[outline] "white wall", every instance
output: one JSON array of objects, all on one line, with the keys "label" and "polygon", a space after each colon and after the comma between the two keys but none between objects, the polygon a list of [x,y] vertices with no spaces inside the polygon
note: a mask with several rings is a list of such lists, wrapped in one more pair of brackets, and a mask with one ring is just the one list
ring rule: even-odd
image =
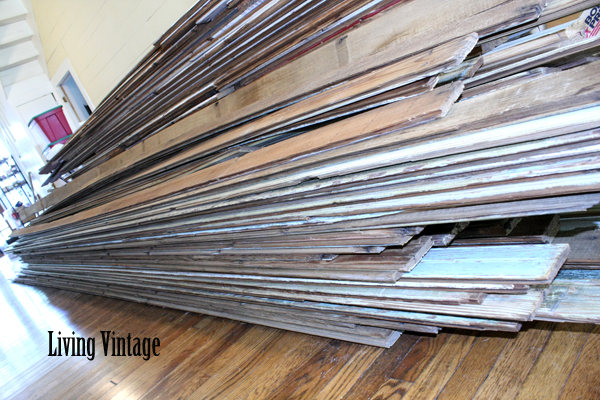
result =
[{"label": "white wall", "polygon": [[104,97],[137,63],[151,49],[154,42],[194,4],[197,0],[0,0],[0,121],[2,125],[0,140],[13,155],[27,176],[31,172],[37,193],[44,195],[48,186],[42,189],[40,185],[47,177],[37,175],[37,171],[47,162],[42,152],[49,142],[39,129],[27,125],[30,118],[62,104],[65,114],[74,131],[80,125],[65,103],[57,87],[66,73],[71,73],[92,108],[98,105]]},{"label": "white wall", "polygon": [[13,156],[28,180],[31,172],[31,182],[36,189],[36,193],[44,195],[48,187],[42,189],[40,185],[47,178],[37,175],[38,170],[47,162],[42,152],[49,143],[43,132],[30,129],[27,124],[31,118],[57,106],[53,91],[53,87],[49,79],[41,43],[36,27],[30,0],[0,0],[0,140],[4,146]]},{"label": "white wall", "polygon": [[70,62],[93,104],[97,106],[110,91],[137,63],[151,49],[154,42],[198,0],[31,0],[50,77],[52,78],[67,58]]}]

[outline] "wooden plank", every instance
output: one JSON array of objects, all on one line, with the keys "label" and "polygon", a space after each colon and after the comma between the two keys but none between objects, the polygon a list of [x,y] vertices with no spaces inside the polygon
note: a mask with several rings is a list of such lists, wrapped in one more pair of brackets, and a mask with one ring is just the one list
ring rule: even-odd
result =
[{"label": "wooden plank", "polygon": [[592,217],[578,219],[561,219],[561,228],[554,239],[553,243],[562,243],[569,244],[571,251],[568,261],[569,264],[598,264],[600,261],[600,250],[599,243],[600,233],[598,227],[598,222],[596,218]]},{"label": "wooden plank", "polygon": [[[261,304],[268,304],[278,299],[284,299],[288,301],[332,303],[338,305],[365,307],[379,307],[389,310],[400,310],[424,313],[431,313],[478,318],[505,319],[515,321],[530,321],[542,302],[544,291],[539,289],[531,289],[525,294],[512,294],[508,295],[492,294],[485,296],[481,302],[466,302],[458,304],[430,303],[418,301],[392,300],[371,300],[362,298],[327,296],[304,295],[292,296],[284,293],[277,295],[246,292],[242,293],[230,293],[197,289],[192,289],[162,285],[158,287],[154,285],[134,284],[119,284],[115,281],[107,284],[108,286],[101,293],[116,293],[121,291],[131,294],[135,293],[136,288],[148,290],[157,289],[161,291],[158,295],[147,293],[142,296],[153,298],[164,301],[169,298],[184,296],[197,296],[203,298],[226,300],[232,300],[243,299],[250,302]],[[99,288],[93,283],[74,282],[69,283],[76,288],[89,286]],[[49,278],[41,278],[41,280],[59,281],[59,279]]]},{"label": "wooden plank", "polygon": [[[251,6],[243,1],[226,7],[222,1],[219,7],[205,4],[208,14],[201,18],[207,22],[186,31],[176,46],[155,49],[154,54],[142,63],[142,67],[136,71],[138,77],[127,82],[119,94],[110,98],[107,107],[103,103],[92,120],[106,123],[103,117],[119,103],[120,110],[142,105],[136,114],[146,114],[152,122],[142,121],[140,127],[127,121],[132,118],[118,118],[116,129],[124,124],[138,136],[143,128],[165,125],[172,118],[171,114],[179,115],[189,113],[190,106],[201,107],[192,100],[196,100],[194,90],[210,85],[219,85],[228,79],[221,76],[216,83],[218,75],[227,72],[243,73],[244,68],[258,67],[254,58],[263,58],[262,67],[266,67],[275,60],[269,59],[282,50],[286,52],[304,40],[303,35],[309,35],[308,41],[318,41],[321,35],[327,36],[328,27],[341,23],[343,27],[345,18],[357,18],[382,2],[372,1],[356,13],[356,2],[331,2],[292,2],[282,3],[260,2]],[[90,155],[90,149],[85,147],[87,136],[79,134],[59,153],[61,157],[70,148],[84,147],[71,163],[67,162],[64,166],[67,171],[84,157]],[[111,138],[96,155],[96,159],[104,156],[118,145],[118,139]],[[152,115],[141,99],[160,104]],[[162,69],[156,71],[158,66],[169,68],[166,82],[160,82]],[[242,69],[230,67],[242,56],[247,61]],[[176,112],[164,105],[165,99],[172,102],[181,101],[174,107]],[[193,87],[178,91],[173,89],[184,85],[191,80]],[[306,21],[306,13],[313,18],[314,26]],[[255,57],[248,57],[250,48]],[[279,44],[273,50],[268,49],[274,44]],[[310,32],[318,34],[310,39]],[[54,159],[51,168],[59,161]],[[114,127],[114,121],[108,123]],[[253,46],[248,46],[251,41]]]},{"label": "wooden plank", "polygon": [[[390,54],[396,57],[400,54],[409,54],[435,45],[470,32],[488,33],[532,19],[538,16],[541,10],[541,3],[533,1],[519,1],[514,4],[501,4],[497,1],[480,2],[476,5],[466,2],[458,4],[451,10],[447,10],[447,20],[461,21],[461,24],[452,24],[453,29],[444,31],[444,35],[427,25],[429,15],[421,10],[430,9],[435,5],[423,0],[415,4],[406,3],[392,9],[375,20],[378,24],[377,29],[371,23],[349,32],[343,43],[344,50],[350,57],[346,63],[341,63],[341,69],[337,61],[338,57],[331,57],[339,52],[338,45],[332,40],[313,51],[265,77],[276,81],[279,76],[293,77],[299,88],[312,84],[315,88],[321,86],[324,79],[322,71],[331,71],[329,75],[348,77],[359,71],[372,68],[384,60],[389,60]],[[269,87],[268,81],[263,81],[260,86],[270,88],[271,92],[285,93],[286,98],[290,98],[290,88],[280,84]],[[396,27],[393,22],[406,13],[413,15],[410,26]],[[233,93],[243,92],[236,98],[231,100],[231,104],[235,105],[246,96],[256,100],[257,96],[254,92],[246,93],[242,89]],[[411,32],[413,36],[412,40],[390,40],[390,38],[406,37],[405,32]],[[371,45],[378,50],[374,52],[364,45],[366,36],[370,38]],[[226,113],[228,104],[222,101],[219,108]],[[316,67],[318,74],[306,74]],[[232,95],[223,98],[228,100]],[[300,74],[293,71],[303,71]],[[371,34],[374,29],[376,34]],[[319,79],[314,79],[316,75]]]},{"label": "wooden plank", "polygon": [[488,72],[484,72],[473,77],[465,81],[465,86],[469,88],[521,72],[531,68],[544,66],[550,64],[559,60],[571,57],[575,54],[581,54],[585,52],[593,53],[597,52],[600,47],[600,42],[597,37],[591,37],[578,43],[572,44],[525,59],[506,66],[494,69]]},{"label": "wooden plank", "polygon": [[600,298],[600,271],[596,270],[587,271],[585,270],[567,270],[561,272],[550,286],[548,295],[536,313],[536,319],[542,320],[564,322],[593,323],[600,323],[600,317],[599,306]]},{"label": "wooden plank", "polygon": [[[549,337],[552,323],[536,323],[536,324],[518,335],[517,339],[508,343],[487,377],[475,394],[474,399],[497,399],[514,398],[517,394],[520,387],[525,380],[529,371],[543,349]],[[518,362],[513,361],[518,359]]]},{"label": "wooden plank", "polygon": [[598,0],[549,0],[546,4],[546,6],[539,18],[530,23],[521,25],[513,29],[489,36],[488,38],[484,39],[484,42],[492,41],[500,37],[507,36],[515,33],[529,30],[535,27],[570,15],[598,5],[599,4]]},{"label": "wooden plank", "polygon": [[[341,121],[335,129],[325,128],[313,131],[303,137],[269,147],[267,152],[255,151],[237,159],[234,166],[220,164],[170,182],[161,188],[156,187],[149,191],[138,193],[134,196],[128,196],[118,201],[114,204],[104,206],[79,213],[76,220],[69,216],[60,220],[61,224],[52,223],[21,229],[19,235],[38,231],[91,217],[100,214],[105,214],[125,207],[129,207],[152,198],[159,198],[170,192],[178,192],[198,185],[203,178],[208,176],[210,180],[220,179],[233,174],[238,174],[249,168],[256,168],[255,160],[259,160],[262,165],[268,164],[291,157],[298,157],[298,147],[304,154],[341,143],[380,133],[385,130],[396,129],[429,120],[441,117],[445,115],[462,90],[460,85],[454,84],[450,87],[445,87],[414,98],[410,102],[402,101]],[[215,174],[214,167],[220,168],[223,172]]]},{"label": "wooden plank", "polygon": [[[415,268],[409,272],[402,275],[402,279],[411,279],[426,280],[430,279],[449,280],[455,279],[464,280],[496,281],[507,279],[516,283],[531,282],[548,283],[552,281],[567,258],[569,249],[566,245],[551,245],[510,246],[492,247],[482,246],[463,248],[431,249]],[[531,271],[529,278],[517,276],[524,271]],[[485,265],[488,254],[490,258],[489,265]],[[546,260],[540,264],[535,260]],[[497,264],[498,259],[503,261]]]},{"label": "wooden plank", "polygon": [[388,348],[395,343],[400,336],[401,332],[381,328],[356,326],[348,329],[328,323],[328,321],[312,321],[299,318],[294,323],[262,317],[256,317],[220,311],[211,311],[202,310],[207,314],[255,324],[263,326],[324,337],[362,344],[371,346]]},{"label": "wooden plank", "polygon": [[537,399],[542,398],[550,400],[559,398],[585,343],[592,327],[588,325],[564,324],[557,330],[552,331],[546,345],[533,366],[518,393],[515,399]]},{"label": "wooden plank", "polygon": [[[469,303],[480,304],[486,296],[482,293],[474,293],[454,291],[444,291],[401,289],[395,290],[391,288],[370,288],[363,286],[356,288],[337,286],[332,287],[322,286],[280,286],[268,285],[264,283],[254,286],[239,284],[229,287],[222,283],[218,283],[214,285],[190,284],[164,281],[165,286],[160,285],[160,279],[155,283],[159,286],[167,287],[168,286],[204,290],[251,295],[261,297],[300,299],[319,301],[327,297],[338,302],[344,302],[344,297],[355,299],[374,300],[382,301],[382,305],[391,300],[400,301],[413,301],[429,303],[452,304],[456,305]],[[115,279],[94,276],[93,279],[85,279],[75,278],[74,281],[88,281],[93,282],[96,278],[108,284],[118,283],[120,278],[126,287],[127,276]],[[154,282],[150,280],[141,280],[132,283],[139,283],[139,287],[143,287]],[[61,275],[45,274],[43,276],[53,277]],[[62,275],[63,279],[69,276]],[[510,294],[518,294],[514,292]]]},{"label": "wooden plank", "polygon": [[443,400],[462,398],[473,398],[478,389],[486,379],[493,368],[498,358],[508,343],[516,338],[516,334],[498,333],[488,333],[484,335],[478,335],[473,344],[472,348],[456,369],[454,373],[440,392],[438,399]]},{"label": "wooden plank", "polygon": [[[523,293],[530,287],[526,285],[508,283],[500,284],[496,283],[435,281],[428,281],[424,282],[405,280],[389,283],[374,281],[354,281],[341,279],[337,280],[322,276],[311,279],[276,277],[271,277],[263,275],[237,275],[233,273],[211,273],[197,272],[189,274],[185,272],[175,272],[161,265],[162,270],[174,275],[180,275],[188,279],[193,279],[200,282],[212,282],[216,280],[227,280],[235,284],[238,280],[242,284],[246,282],[263,282],[286,283],[296,285],[321,285],[380,288],[447,290],[473,292],[498,293]],[[58,265],[53,265],[51,270],[59,272],[67,269],[75,273],[84,273],[93,272],[101,268],[101,266],[92,266],[92,268],[80,268],[76,265],[67,264],[62,269],[57,269]],[[30,265],[28,271],[49,270],[46,266]],[[153,272],[127,268],[132,274],[145,274]],[[109,272],[117,269],[106,268]]]},{"label": "wooden plank", "polygon": [[402,398],[410,388],[413,383],[395,379],[388,379],[375,393],[371,399],[378,400],[398,400]]},{"label": "wooden plank", "polygon": [[[147,303],[165,307],[170,307],[212,315],[215,304],[223,304],[229,307],[233,305],[239,307],[240,303],[252,303],[278,307],[287,307],[298,309],[380,319],[401,322],[450,327],[460,327],[481,330],[497,330],[514,332],[520,330],[520,324],[514,322],[480,318],[469,318],[450,315],[419,313],[404,311],[379,309],[323,303],[301,302],[295,302],[287,300],[267,299],[262,299],[238,295],[230,296],[230,300],[224,300],[222,295],[218,299],[196,298],[191,302],[182,300],[176,296],[157,295],[146,292],[133,293],[129,287],[123,294],[117,289],[103,290],[96,287],[79,285],[74,287],[72,283],[65,285],[57,281],[50,282],[46,279],[42,281],[22,278],[18,280],[30,284],[62,288],[76,289],[77,291]],[[537,309],[537,301],[530,305]]]},{"label": "wooden plank", "polygon": [[548,67],[539,67],[530,70],[515,74],[467,89],[463,93],[461,97],[461,101],[465,101],[473,97],[507,88],[511,86],[521,84],[542,78],[557,71],[555,69]]},{"label": "wooden plank", "polygon": [[358,379],[372,364],[382,353],[384,349],[377,349],[365,347],[361,349],[350,359],[344,365],[314,399],[320,400],[332,398],[342,398]]},{"label": "wooden plank", "polygon": [[476,337],[472,335],[468,335],[452,334],[446,341],[436,356],[432,359],[430,364],[424,369],[402,398],[405,399],[429,399],[437,395],[442,390],[457,368],[469,352]]},{"label": "wooden plank", "polygon": [[[427,124],[430,125],[432,124]],[[458,105],[457,104],[457,106],[458,106]]]},{"label": "wooden plank", "polygon": [[268,397],[271,399],[285,399],[314,398],[322,389],[339,371],[352,357],[360,351],[361,347],[360,345],[331,340],[324,348],[309,359],[299,368],[282,381],[278,387],[274,388]]},{"label": "wooden plank", "polygon": [[586,399],[592,399],[597,398],[600,393],[600,383],[598,378],[600,375],[600,370],[599,365],[596,361],[600,347],[600,325],[595,325],[590,332],[588,336],[570,375],[563,389],[559,399],[575,398]]},{"label": "wooden plank", "polygon": [[368,370],[363,373],[358,380],[346,394],[343,398],[345,400],[368,398],[378,391],[381,386],[385,385],[388,380],[390,375],[402,361],[415,345],[420,338],[417,336],[403,333],[399,340],[388,350],[382,353],[375,361]]},{"label": "wooden plank", "polygon": [[[243,134],[263,131],[274,123],[280,125],[285,121],[290,121],[313,110],[325,111],[332,108],[331,104],[338,104],[337,107],[347,104],[349,99],[359,95],[366,97],[366,93],[371,93],[404,85],[434,74],[461,62],[475,44],[476,39],[472,34],[436,48],[432,51],[404,59],[389,66],[312,96],[308,99],[295,103],[259,120],[228,132],[177,157],[182,160],[225,144],[230,143],[234,140],[239,141]],[[106,164],[100,169],[91,171],[65,186],[56,190],[26,212],[29,214],[40,211],[58,203],[84,189],[131,167],[153,155],[161,153],[170,147],[181,145],[203,130],[209,131],[224,123],[221,119],[215,120],[212,126],[207,124],[205,115],[192,116],[200,125],[191,121],[183,125],[183,129],[189,129],[196,124],[195,129],[184,134],[176,132],[182,128],[168,128],[159,134],[173,139],[166,140],[158,137],[147,140],[141,148],[128,150]],[[306,90],[306,86],[299,86],[300,90]],[[264,81],[256,82],[264,86]],[[424,64],[428,68],[423,70]],[[161,168],[160,165],[153,168]]]}]

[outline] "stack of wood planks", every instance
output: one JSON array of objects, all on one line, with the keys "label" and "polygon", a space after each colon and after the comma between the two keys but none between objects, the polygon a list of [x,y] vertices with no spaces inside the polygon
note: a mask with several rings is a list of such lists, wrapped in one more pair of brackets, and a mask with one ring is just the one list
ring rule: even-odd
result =
[{"label": "stack of wood planks", "polygon": [[[348,25],[357,24],[382,12],[398,0],[339,0],[333,1],[313,0],[273,1],[212,0],[200,1],[155,43],[155,48],[138,65],[105,99],[91,118],[68,144],[41,170],[45,173],[55,170],[49,181],[74,171],[73,177],[99,164],[198,109],[214,103],[237,87],[249,83],[266,72],[301,54],[332,35],[336,35]],[[79,166],[85,166],[82,170],[72,171]]]},{"label": "stack of wood planks", "polygon": [[577,215],[572,214],[564,216],[561,220],[560,229],[557,233],[554,242],[569,245],[571,250],[570,254],[557,277],[553,282],[544,302],[536,314],[537,319],[562,322],[566,321],[599,323],[600,297],[600,217],[596,209]]},{"label": "stack of wood planks", "polygon": [[[346,25],[359,2],[327,2],[346,7],[326,16],[336,34],[315,44],[311,35],[324,22],[311,12],[299,20],[297,43],[277,54],[294,55],[284,63],[266,62],[273,70],[261,76],[258,60],[263,47],[248,48],[248,56],[236,61],[254,71],[213,104],[188,108],[185,115],[173,116],[127,144],[99,117],[85,126],[79,137],[51,163],[54,178],[81,164],[69,183],[20,213],[31,224],[13,234],[19,238],[10,250],[26,263],[18,282],[80,291],[185,310],[389,348],[404,330],[433,333],[444,327],[517,331],[523,321],[538,319],[600,322],[594,273],[560,268],[583,263],[563,237],[559,214],[583,212],[600,203],[600,60],[600,36],[584,37],[580,20],[533,33],[531,28],[594,5],[587,1],[453,1],[414,0],[407,2],[362,2],[360,12],[371,12],[363,23]],[[107,100],[106,117],[148,122],[149,104],[123,109],[107,106],[119,90],[145,90],[158,82],[145,76],[143,62]],[[192,9],[161,41],[178,44],[192,29],[192,16],[207,13],[208,2]],[[249,11],[222,46],[234,50],[253,14]],[[239,3],[246,10],[279,10],[276,0]],[[433,9],[446,19],[443,25],[428,24]],[[587,305],[585,315],[575,313],[574,303]],[[567,221],[591,215],[568,214]],[[218,64],[208,70],[223,73]],[[238,79],[232,71],[228,84]]]}]

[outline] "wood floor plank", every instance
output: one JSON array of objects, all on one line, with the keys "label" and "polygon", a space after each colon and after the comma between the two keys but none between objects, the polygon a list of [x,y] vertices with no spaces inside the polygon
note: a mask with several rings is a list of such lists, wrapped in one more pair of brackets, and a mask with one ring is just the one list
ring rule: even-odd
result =
[{"label": "wood floor plank", "polygon": [[600,325],[595,325],[588,336],[583,348],[580,353],[573,369],[559,399],[564,400],[572,399],[589,400],[600,398]]},{"label": "wood floor plank", "polygon": [[243,378],[244,373],[260,365],[264,362],[264,358],[272,351],[276,351],[285,341],[285,332],[278,330],[257,326],[252,328],[217,359],[208,365],[204,371],[204,373],[212,377],[189,396],[190,399],[213,399],[226,397],[227,393],[232,390]]},{"label": "wood floor plank", "polygon": [[321,390],[336,374],[348,360],[352,358],[363,346],[337,340],[331,340],[323,349],[307,360],[305,364],[290,375],[267,397],[274,400],[301,399],[314,398]]},{"label": "wood floor plank", "polygon": [[160,357],[153,357],[122,381],[112,390],[108,392],[103,396],[104,398],[135,399],[141,398],[148,391],[170,374],[190,357],[211,342],[211,339],[223,329],[223,324],[216,324],[213,317],[205,317],[203,321],[204,325],[201,329],[194,327],[190,328],[176,339],[162,349]]},{"label": "wood floor plank", "polygon": [[[136,312],[135,308],[131,309],[124,304],[123,312],[108,313],[110,325],[117,335],[130,334],[134,337],[143,337],[157,335],[162,338],[163,329],[169,326],[168,322],[173,319],[173,315],[166,310],[158,310],[150,308]],[[95,336],[97,345],[96,352],[96,357],[94,361],[80,364],[76,370],[68,375],[70,379],[69,385],[61,385],[53,391],[54,397],[58,399],[67,397],[73,395],[80,395],[84,394],[86,387],[85,382],[100,380],[105,376],[130,361],[135,361],[127,358],[106,356],[102,353],[100,345],[101,341],[100,333],[97,331],[89,336]],[[139,323],[143,321],[148,323]]]},{"label": "wood floor plank", "polygon": [[340,370],[321,391],[315,398],[316,400],[335,399],[341,399],[360,377],[384,351],[385,349],[368,346],[364,346],[349,360],[348,360]]},{"label": "wood floor plank", "polygon": [[410,382],[414,382],[435,356],[442,347],[451,334],[446,332],[444,332],[436,336],[421,336],[418,341],[390,376],[390,378]]},{"label": "wood floor plank", "polygon": [[487,378],[479,388],[474,397],[474,399],[480,400],[485,399],[514,399],[520,387],[525,380],[529,371],[537,358],[543,349],[546,342],[554,325],[551,323],[535,323],[518,334],[516,339],[512,340],[507,344]]},{"label": "wood floor plank", "polygon": [[549,400],[558,399],[581,351],[593,325],[569,324],[562,324],[553,330],[543,351],[539,356],[520,389],[515,400],[529,400],[542,399]]},{"label": "wood floor plank", "polygon": [[312,336],[289,332],[285,332],[273,345],[272,349],[267,349],[254,357],[249,364],[243,363],[240,367],[241,371],[230,374],[217,388],[217,393],[209,393],[205,398],[224,398],[241,399],[247,396],[254,385],[265,385],[265,380],[269,375],[277,366],[279,362],[285,361],[290,353],[299,350],[301,354],[310,348],[314,349],[315,344],[324,340]]},{"label": "wood floor plank", "polygon": [[395,379],[388,379],[378,390],[371,399],[374,400],[399,400],[403,398],[403,397],[413,384],[413,383]]},{"label": "wood floor plank", "polygon": [[[55,398],[60,398],[61,390],[72,386],[59,383],[62,376],[69,376],[75,384],[80,375],[95,369],[95,365],[85,357],[57,357],[48,358],[47,337],[41,341],[46,345],[41,353],[43,357],[37,365],[26,374],[21,374],[14,384],[23,389],[14,397],[25,399],[45,398],[50,393],[56,394]],[[120,314],[110,305],[103,310],[105,303],[101,301],[81,302],[74,298],[72,318],[67,329],[77,329],[77,335],[85,337],[94,336],[97,344],[100,340],[99,333],[90,328],[99,324],[107,318],[112,319],[113,314],[117,318],[111,325],[118,331],[131,327],[131,320],[125,317],[128,312],[130,313],[134,307],[126,304],[120,304],[124,314]],[[6,399],[11,396],[4,391],[8,388],[3,385],[1,393]],[[104,356],[96,350],[95,358],[96,362]],[[68,336],[71,332],[65,331],[63,335]],[[76,312],[77,305],[82,312]],[[31,352],[39,354],[39,349]],[[107,362],[118,361],[118,359],[112,359]]]},{"label": "wood floor plank", "polygon": [[330,339],[313,337],[311,335],[311,339],[304,342],[302,346],[299,346],[295,349],[287,354],[285,359],[281,360],[280,364],[271,365],[271,369],[267,376],[261,376],[260,381],[255,381],[254,386],[249,388],[245,400],[257,400],[270,398],[269,395],[273,388],[292,374],[305,363],[306,360],[311,358],[315,354],[322,350],[330,341]]},{"label": "wood floor plank", "polygon": [[[111,390],[128,376],[133,373],[146,362],[139,357],[128,357],[123,359],[119,358],[119,362],[107,368],[90,386],[84,387],[85,391],[77,397],[80,399],[96,399],[101,397],[107,392]],[[197,315],[191,314],[183,314],[174,312],[166,314],[164,320],[158,320],[156,324],[151,322],[142,329],[139,335],[146,337],[150,336],[159,337],[161,340],[161,347],[167,345],[178,337],[196,323],[198,322]],[[153,306],[150,310],[157,309]]]},{"label": "wood floor plank", "polygon": [[250,324],[239,323],[219,318],[210,318],[209,320],[222,329],[212,331],[213,335],[207,342],[175,368],[172,372],[165,377],[141,397],[141,399],[153,399],[161,397],[170,398],[187,398],[211,377],[203,372],[203,368],[214,359],[218,357],[231,346],[251,328]]},{"label": "wood floor plank", "polygon": [[410,388],[402,398],[405,400],[420,399],[428,399],[435,398],[455,372],[463,360],[469,352],[477,336],[473,334],[459,334],[455,333],[448,338],[436,356],[432,359],[427,367],[422,372]]},{"label": "wood floor plank", "polygon": [[469,353],[462,362],[440,393],[438,400],[471,399],[475,394],[482,383],[484,381],[508,342],[516,337],[516,334],[510,333],[486,333],[479,334]]},{"label": "wood floor plank", "polygon": [[396,343],[382,354],[360,378],[344,397],[344,400],[359,400],[367,398],[379,389],[384,384],[406,356],[413,348],[419,340],[419,336],[403,333]]}]

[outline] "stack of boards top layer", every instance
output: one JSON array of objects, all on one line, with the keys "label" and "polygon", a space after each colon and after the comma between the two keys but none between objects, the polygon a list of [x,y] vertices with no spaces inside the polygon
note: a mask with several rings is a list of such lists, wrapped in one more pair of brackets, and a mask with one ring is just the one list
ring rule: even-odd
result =
[{"label": "stack of boards top layer", "polygon": [[[177,123],[165,117],[166,126],[141,144],[124,146],[125,151],[116,155],[117,151],[101,156],[98,162],[111,158],[103,168],[92,168],[92,159],[78,171],[76,181],[87,188],[109,184],[116,177],[132,176],[141,168],[151,166],[166,156],[173,156],[195,144],[199,144],[255,117],[267,114],[280,108],[311,96],[369,71],[469,34],[488,35],[534,20],[542,14],[542,1],[522,0],[508,3],[501,0],[489,0],[477,2],[462,0],[455,2],[451,7],[432,0],[400,1],[396,0],[369,14],[370,18],[355,18],[361,24],[338,19],[341,28],[323,37],[316,37],[316,44],[297,57],[283,59],[288,63],[206,106]],[[81,144],[88,129],[82,131],[47,165],[43,172],[54,170],[53,177],[64,176],[81,164],[82,158],[99,156],[88,154],[100,151],[94,146]],[[60,195],[56,193],[27,212],[27,216],[65,201],[67,196],[74,194],[71,189]],[[443,30],[431,23],[431,10],[437,10],[447,23]],[[217,152],[218,146],[201,150],[206,155]],[[119,129],[106,133],[110,136],[121,136]],[[229,145],[246,143],[233,138]],[[307,18],[304,23],[312,27],[315,22]],[[112,171],[109,177],[101,171]],[[119,139],[115,138],[105,142],[111,143]],[[339,2],[320,2],[332,5]],[[154,80],[145,83],[152,86]],[[138,113],[130,112],[132,118]],[[90,128],[96,124],[89,121]],[[113,101],[120,101],[117,95]],[[100,120],[98,127],[104,127]],[[410,20],[404,17],[411,14]]]},{"label": "stack of boards top layer", "polygon": [[346,28],[378,15],[397,1],[389,0],[336,0],[332,1],[312,0],[272,1],[210,0],[199,2],[156,42],[155,46],[106,98],[74,138],[41,171],[45,173],[55,171],[49,180],[53,180],[81,165],[87,169],[99,164],[199,109],[209,106],[241,86],[246,85],[269,71],[284,64]]},{"label": "stack of boards top layer", "polygon": [[[380,2],[381,9],[363,3],[371,18],[316,46],[310,36],[297,38],[301,46],[277,54],[295,57],[262,77],[256,66],[240,67],[246,75],[231,93],[210,105],[199,107],[184,118],[172,117],[164,128],[118,154],[74,157],[74,149],[110,134],[109,126],[95,140],[90,127],[51,163],[55,178],[74,166],[84,165],[69,183],[20,213],[32,222],[13,234],[19,238],[9,249],[26,263],[17,280],[22,283],[66,289],[181,309],[387,348],[405,331],[433,333],[444,327],[517,332],[523,322],[538,319],[600,322],[594,308],[596,284],[589,275],[561,270],[562,265],[583,265],[581,251],[561,237],[574,224],[556,214],[582,212],[600,203],[600,114],[599,37],[585,37],[580,21],[532,34],[529,28],[589,7],[586,1],[518,1],[458,1],[447,7],[438,1]],[[127,90],[155,84],[136,68],[124,84]],[[164,36],[175,42],[189,28],[193,11]],[[444,12],[447,23],[443,30],[424,23],[433,8]],[[301,32],[312,32],[323,21],[308,13]],[[123,115],[132,121],[148,116],[133,108]],[[346,27],[344,12],[326,23]],[[241,19],[232,39],[246,31]],[[253,57],[251,48],[247,60],[258,60],[262,46]],[[580,316],[573,312],[577,305],[588,310]],[[257,10],[271,2],[256,2]]]}]

